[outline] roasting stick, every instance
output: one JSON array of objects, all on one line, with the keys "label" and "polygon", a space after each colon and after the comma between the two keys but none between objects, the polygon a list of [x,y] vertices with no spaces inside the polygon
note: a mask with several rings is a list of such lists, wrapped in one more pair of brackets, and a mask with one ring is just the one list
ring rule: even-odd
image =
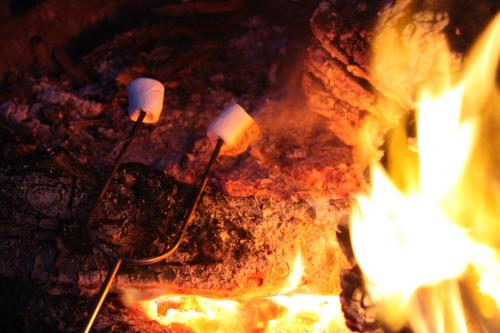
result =
[{"label": "roasting stick", "polygon": [[[224,153],[234,155],[244,151],[256,136],[258,129],[254,121],[239,104],[232,104],[224,110],[222,114],[214,120],[207,130],[207,135],[215,147],[203,174],[196,195],[187,212],[174,241],[164,253],[155,257],[139,258],[129,258],[117,256],[105,248],[92,237],[91,228],[95,214],[96,214],[114,176],[120,165],[124,155],[138,128],[150,113],[143,109],[155,111],[149,122],[157,122],[163,103],[163,89],[161,89],[161,103],[156,103],[156,108],[150,109],[151,105],[145,96],[152,91],[147,89],[145,84],[135,82],[139,80],[146,80],[155,81],[148,79],[138,79],[129,84],[130,102],[129,113],[132,120],[136,121],[120,151],[115,161],[112,171],[104,184],[89,218],[87,225],[92,245],[115,261],[110,269],[100,290],[93,308],[83,332],[89,333],[95,320],[123,262],[135,265],[149,265],[162,261],[175,252],[179,246],[193,217],[209,178],[213,165],[225,145]],[[150,97],[159,99],[157,94]]]},{"label": "roasting stick", "polygon": [[[147,113],[141,110],[139,116],[121,149],[114,163],[113,169],[104,184],[93,208],[90,214],[89,221],[87,225],[89,229],[89,233],[91,236],[91,232],[90,228],[93,222],[94,217],[100,206],[100,204],[118,168],[129,145],[143,121]],[[88,321],[84,330],[85,333],[89,332],[109,291],[111,286],[122,263],[122,258],[115,258],[115,263],[110,269],[102,286],[99,292],[98,297],[93,307],[92,313]],[[90,236],[93,246],[95,242],[94,237]],[[96,247],[100,249],[100,246]]]},{"label": "roasting stick", "polygon": [[86,333],[90,331],[104,301],[109,291],[119,269],[124,259],[115,256],[108,251],[98,242],[93,238],[91,228],[96,214],[113,178],[115,175],[132,140],[143,123],[154,123],[158,121],[163,106],[164,88],[161,82],[147,78],[139,78],[134,80],[128,85],[129,99],[129,117],[135,123],[128,135],[115,160],[112,170],[104,183],[91,212],[88,221],[87,226],[92,245],[114,259],[114,264],[110,269],[96,299],[90,316],[83,331]]}]

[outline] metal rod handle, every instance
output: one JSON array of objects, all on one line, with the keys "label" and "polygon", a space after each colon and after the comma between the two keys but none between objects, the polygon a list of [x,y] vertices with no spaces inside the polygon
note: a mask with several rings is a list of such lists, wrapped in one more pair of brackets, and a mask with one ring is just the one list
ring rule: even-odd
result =
[{"label": "metal rod handle", "polygon": [[175,252],[178,248],[187,230],[187,229],[191,222],[197,207],[199,203],[211,172],[213,166],[216,160],[219,155],[224,142],[221,138],[219,138],[209,161],[206,167],[199,186],[194,199],[186,214],[182,225],[181,230],[175,240],[174,244],[164,255],[165,258]]},{"label": "metal rod handle", "polygon": [[[91,226],[96,213],[100,206],[102,200],[123,159],[124,155],[136,133],[142,124],[146,114],[142,109],[139,116],[139,117],[133,126],[120,150],[120,151],[115,160],[112,170],[106,179],[96,200],[93,208],[90,214],[87,224],[88,232],[93,246],[100,248],[100,245],[96,242],[92,236]],[[90,317],[88,320],[83,332],[87,333],[90,331],[104,301],[108,293],[119,269],[122,263],[122,258],[115,258],[115,262],[109,271],[98,295]]]},{"label": "metal rod handle", "polygon": [[137,120],[134,124],[125,141],[121,148],[119,153],[117,156],[113,165],[113,168],[102,187],[102,188],[96,201],[96,208],[98,206],[107,190],[119,167],[123,159],[124,155],[128,148],[137,131],[141,126],[147,113],[141,110],[139,116]]},{"label": "metal rod handle", "polygon": [[96,299],[96,301],[93,308],[92,313],[88,320],[83,332],[86,333],[90,332],[90,331],[103,303],[104,303],[105,299],[111,288],[113,282],[122,263],[122,259],[117,258],[114,264],[110,269]]},{"label": "metal rod handle", "polygon": [[139,116],[137,120],[133,126],[121,148],[114,162],[112,170],[106,179],[97,198],[91,211],[86,225],[88,234],[90,238],[92,245],[93,246],[110,257],[115,257],[109,254],[103,246],[92,237],[92,232],[91,228],[95,217],[101,205],[104,196],[107,192],[109,186],[122,162],[124,156],[133,138],[135,137],[136,133],[141,126],[146,115],[146,111],[145,113],[142,109]]},{"label": "metal rod handle", "polygon": [[[177,250],[186,232],[188,227],[191,222],[197,207],[201,199],[204,190],[208,181],[209,176],[224,143],[220,137],[206,167],[199,186],[194,199],[189,208],[183,220],[180,231],[178,233],[172,246],[161,255],[155,257],[139,259],[131,259],[115,257],[113,254],[107,251],[97,242],[91,237],[94,246],[107,255],[115,258],[115,265],[109,270],[105,281],[100,291],[93,309],[91,317],[89,319],[83,332],[88,333],[92,327],[95,320],[116,276],[121,264],[125,261],[130,264],[143,265],[148,265],[153,264],[165,259]],[[128,137],[116,159],[113,170],[105,183],[102,189],[95,206],[90,215],[88,226],[90,236],[92,231],[90,229],[94,215],[109,185],[121,162],[123,155],[132,139],[137,128],[144,118],[146,113],[142,112]]]}]

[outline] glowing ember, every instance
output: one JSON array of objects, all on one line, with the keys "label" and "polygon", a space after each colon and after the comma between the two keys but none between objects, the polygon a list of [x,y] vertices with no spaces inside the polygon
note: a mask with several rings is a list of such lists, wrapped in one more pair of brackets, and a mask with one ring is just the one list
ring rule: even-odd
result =
[{"label": "glowing ember", "polygon": [[[397,129],[389,144],[387,173],[379,163],[371,166],[371,191],[366,195],[357,197],[358,207],[352,215],[351,228],[352,244],[371,296],[379,306],[379,317],[394,329],[407,325],[417,332],[459,332],[497,330],[480,326],[478,322],[492,317],[500,309],[500,226],[498,219],[500,208],[500,195],[496,146],[500,119],[500,92],[497,80],[500,52],[500,15],[498,15],[468,57],[460,79],[455,85],[451,69],[429,79],[419,92],[416,115],[418,144],[411,146],[404,128]],[[441,51],[435,61],[442,65],[452,63],[449,51],[443,49],[442,41],[428,41],[430,47]],[[384,52],[390,52],[404,56],[405,52],[386,48]],[[475,287],[468,291],[466,286],[471,284]]]},{"label": "glowing ember", "polygon": [[300,253],[296,256],[294,268],[285,286],[279,295],[267,297],[258,297],[247,299],[222,299],[210,298],[197,295],[186,295],[178,294],[166,295],[150,300],[144,300],[137,303],[142,310],[152,319],[168,327],[175,332],[232,332],[340,332],[349,332],[345,326],[338,296],[326,296],[302,294],[298,294],[296,289],[300,287],[303,269]]}]

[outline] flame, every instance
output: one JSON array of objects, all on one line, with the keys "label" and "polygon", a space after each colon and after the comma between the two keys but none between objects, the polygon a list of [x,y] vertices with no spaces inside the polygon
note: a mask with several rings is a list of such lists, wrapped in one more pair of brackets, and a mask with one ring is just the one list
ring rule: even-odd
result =
[{"label": "flame", "polygon": [[304,267],[302,263],[302,256],[300,251],[299,251],[295,258],[293,266],[292,272],[288,277],[285,287],[281,290],[280,294],[285,294],[298,288],[300,285],[304,271]]},{"label": "flame", "polygon": [[231,332],[263,332],[349,332],[345,325],[338,296],[328,296],[300,293],[304,271],[301,253],[299,251],[294,260],[291,271],[281,290],[277,295],[265,297],[254,297],[246,299],[221,299],[205,297],[198,295],[174,294],[166,294],[156,298],[140,301],[128,300],[140,307],[140,309],[151,319],[170,328],[173,332],[216,332],[220,333]]},{"label": "flame", "polygon": [[[359,196],[351,220],[351,238],[355,255],[362,270],[367,288],[378,307],[379,318],[393,329],[399,329],[406,325],[416,332],[466,332],[480,330],[470,319],[474,312],[469,306],[469,297],[464,297],[464,287],[473,284],[473,297],[480,312],[479,318],[491,317],[500,311],[500,181],[498,146],[500,123],[500,93],[498,82],[500,51],[500,13],[495,18],[467,57],[463,70],[457,74],[452,65],[452,54],[444,45],[441,39],[427,41],[434,60],[440,70],[428,70],[430,77],[419,81],[416,106],[417,144],[412,146],[404,127],[396,128],[388,144],[388,157],[387,172],[378,162],[371,165],[371,188],[369,193]],[[378,52],[393,53],[389,60],[375,51],[375,69],[382,73],[382,62],[404,67],[405,60],[393,54],[408,58],[408,48],[395,51],[394,39],[388,38],[387,32],[381,32],[378,42],[391,41],[384,47],[379,47]],[[403,85],[404,77],[398,77],[393,80]],[[394,78],[379,78],[387,84]],[[389,110],[390,115],[397,113]]]}]

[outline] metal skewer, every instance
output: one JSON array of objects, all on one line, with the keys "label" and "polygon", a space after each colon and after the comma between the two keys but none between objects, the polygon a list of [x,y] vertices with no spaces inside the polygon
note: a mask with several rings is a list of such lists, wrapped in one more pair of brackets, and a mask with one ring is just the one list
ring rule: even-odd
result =
[{"label": "metal skewer", "polygon": [[142,266],[158,263],[173,254],[178,248],[192,220],[195,211],[200,201],[213,166],[221,150],[224,141],[219,138],[203,174],[197,191],[194,199],[186,213],[179,231],[176,236],[173,243],[167,249],[164,253],[154,257],[138,258],[130,258],[117,256],[105,248],[96,240],[92,236],[92,232],[91,228],[96,214],[113,178],[118,170],[124,155],[137,131],[143,122],[146,113],[141,110],[139,117],[127,137],[116,159],[112,170],[105,182],[90,214],[87,225],[88,232],[93,246],[106,255],[114,260],[114,264],[110,268],[103,284],[96,299],[90,316],[83,331],[85,333],[89,333],[96,318],[122,264],[123,263]]},{"label": "metal skewer", "polygon": [[[95,246],[99,249],[101,247],[92,236],[91,226],[92,226],[94,219],[96,213],[100,207],[101,202],[108,189],[111,182],[115,175],[132,140],[135,136],[137,131],[142,124],[146,114],[142,109],[138,118],[134,124],[119,152],[116,158],[111,172],[104,183],[91,212],[89,218],[87,225],[88,232],[93,246]],[[88,333],[92,326],[109,291],[119,269],[122,263],[122,258],[116,258],[114,264],[110,269],[100,290],[92,311],[92,313],[88,320],[83,332]]]}]

